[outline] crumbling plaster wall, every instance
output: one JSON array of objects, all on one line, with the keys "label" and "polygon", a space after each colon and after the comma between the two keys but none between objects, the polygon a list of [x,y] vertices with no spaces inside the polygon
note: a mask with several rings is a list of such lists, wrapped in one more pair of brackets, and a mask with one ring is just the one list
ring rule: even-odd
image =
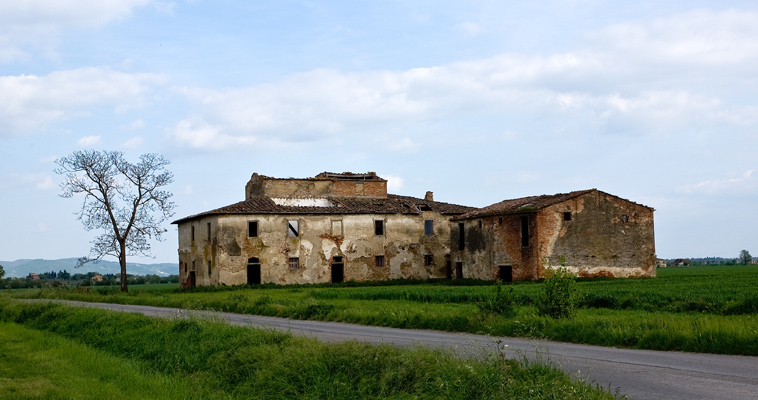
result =
[{"label": "crumbling plaster wall", "polygon": [[[638,204],[599,192],[592,192],[582,196],[542,209],[536,218],[539,229],[539,258],[551,266],[556,267],[561,265],[561,257],[565,258],[565,264],[571,271],[583,277],[601,276],[618,277],[655,276],[655,251],[653,210]],[[571,220],[564,221],[564,212],[571,212]]]},{"label": "crumbling plaster wall", "polygon": [[[180,268],[180,284],[186,288],[189,284],[189,277],[190,271],[195,271],[196,286],[204,286],[215,285],[219,283],[219,278],[217,264],[217,243],[218,221],[216,216],[208,216],[179,224],[178,231],[178,248]],[[208,261],[211,261],[211,273],[208,275]],[[210,224],[210,240],[208,236],[208,224]],[[194,226],[194,240],[192,240],[192,230]]]},{"label": "crumbling plaster wall", "polygon": [[[344,279],[359,281],[405,278],[445,278],[445,257],[449,252],[450,231],[448,218],[437,213],[425,212],[419,215],[380,214],[344,215],[226,215],[203,218],[179,225],[180,247],[180,263],[213,257],[213,272],[208,279],[201,279],[203,271],[197,271],[197,286],[219,284],[238,285],[247,283],[247,262],[250,257],[257,257],[261,265],[261,282],[282,284],[330,282],[332,256],[343,256]],[[212,241],[205,241],[205,235],[198,240],[199,225],[204,230],[206,220],[212,220]],[[287,237],[287,223],[297,219],[300,233],[299,237]],[[434,220],[434,236],[424,236],[424,219]],[[258,237],[248,237],[248,221],[258,221]],[[384,235],[375,235],[374,220],[384,220]],[[374,258],[377,254],[385,256],[385,266],[376,267]],[[290,269],[289,257],[299,257],[299,268]],[[189,238],[191,224],[196,224],[196,239],[194,243]],[[428,266],[423,265],[426,254],[432,255],[434,262]],[[341,221],[342,232],[335,232],[341,224],[332,221]]]},{"label": "crumbling plaster wall", "polygon": [[[535,279],[539,277],[538,258],[536,242],[537,233],[534,213],[521,213],[496,216],[489,216],[462,221],[453,221],[453,228],[451,244],[453,248],[453,262],[463,262],[463,277],[468,278],[488,280],[500,279],[498,266],[513,266],[513,281]],[[526,218],[528,224],[529,246],[522,246],[521,235],[521,218]],[[465,228],[464,235],[465,243],[464,250],[458,250],[459,237],[457,227],[459,223],[463,223]]]}]

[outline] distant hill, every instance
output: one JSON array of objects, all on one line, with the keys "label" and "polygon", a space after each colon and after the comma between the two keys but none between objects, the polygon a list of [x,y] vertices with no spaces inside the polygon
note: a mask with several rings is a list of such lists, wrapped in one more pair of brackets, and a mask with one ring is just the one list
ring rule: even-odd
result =
[{"label": "distant hill", "polygon": [[[91,262],[86,264],[80,268],[75,268],[77,262],[77,258],[67,258],[65,259],[52,260],[36,259],[22,259],[14,261],[0,261],[0,263],[6,272],[6,277],[25,277],[32,273],[43,273],[53,271],[57,272],[65,270],[73,274],[78,273],[97,272],[101,274],[114,273],[120,273],[120,266],[117,262],[104,260],[96,263]],[[127,274],[144,275],[152,274],[162,276],[166,276],[179,273],[179,267],[177,263],[165,263],[147,264],[127,262]]]}]

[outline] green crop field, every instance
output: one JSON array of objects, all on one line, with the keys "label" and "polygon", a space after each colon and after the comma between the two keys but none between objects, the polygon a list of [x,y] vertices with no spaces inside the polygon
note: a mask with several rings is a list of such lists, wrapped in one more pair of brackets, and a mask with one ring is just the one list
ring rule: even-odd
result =
[{"label": "green crop field", "polygon": [[544,284],[537,282],[513,283],[516,311],[514,315],[506,317],[481,311],[477,304],[495,292],[492,283],[462,280],[429,282],[385,282],[374,285],[349,283],[343,285],[279,286],[201,288],[183,291],[171,285],[157,285],[141,288],[133,287],[129,294],[119,294],[116,288],[78,289],[47,289],[17,293],[5,291],[6,296],[30,298],[48,298],[123,303],[224,311],[304,319],[315,319],[373,325],[482,333],[500,336],[518,336],[621,347],[729,354],[758,355],[758,266],[713,266],[659,269],[657,278],[629,279],[587,279],[576,283],[581,295],[578,312],[573,319],[554,319],[537,315],[535,301]]},{"label": "green crop field", "polygon": [[328,344],[283,333],[192,319],[156,319],[140,315],[44,303],[24,303],[4,297],[0,299],[0,399],[101,399],[105,398],[146,399],[382,399],[611,399],[615,396],[602,389],[572,380],[555,367],[506,359],[502,350],[494,346],[491,356],[483,360],[461,359],[448,352],[421,348],[405,349],[348,342],[339,344]]}]

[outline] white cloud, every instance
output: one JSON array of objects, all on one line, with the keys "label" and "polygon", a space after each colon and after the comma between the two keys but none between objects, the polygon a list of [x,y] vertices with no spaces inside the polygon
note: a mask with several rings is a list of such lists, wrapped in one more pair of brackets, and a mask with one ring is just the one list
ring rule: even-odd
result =
[{"label": "white cloud", "polygon": [[404,178],[397,176],[380,174],[378,175],[387,180],[387,188],[388,192],[393,193],[397,193],[401,190],[404,185]]},{"label": "white cloud", "polygon": [[744,171],[741,176],[719,180],[708,180],[693,184],[681,186],[676,188],[677,192],[689,194],[692,193],[718,193],[730,191],[742,191],[746,186],[753,187],[755,182],[753,177],[754,169]]},{"label": "white cloud", "polygon": [[129,16],[135,8],[148,4],[152,0],[25,0],[23,1],[6,1],[0,2],[0,62],[5,62],[24,57],[26,53],[25,47],[48,46],[57,42],[57,38],[62,30],[72,28],[84,28],[101,26],[110,22],[120,20]]},{"label": "white cloud", "polygon": [[[417,143],[432,142],[436,137],[414,130],[415,126],[432,123],[443,125],[451,119],[478,121],[481,116],[499,121],[500,126],[520,121],[549,120],[552,125],[582,133],[615,133],[655,136],[685,135],[713,128],[753,129],[758,123],[758,106],[731,101],[720,92],[726,82],[740,81],[739,90],[750,96],[758,89],[758,82],[744,65],[758,64],[758,13],[697,11],[660,20],[613,26],[590,35],[583,47],[565,53],[545,55],[508,54],[426,68],[416,68],[403,71],[370,71],[351,73],[329,70],[317,70],[291,75],[277,82],[241,88],[222,89],[182,88],[176,89],[193,104],[196,111],[176,127],[170,136],[179,146],[198,149],[222,150],[242,145],[263,145],[268,142],[294,144],[349,136],[355,140],[368,140],[380,136],[383,145],[395,151],[413,151]],[[716,61],[701,62],[707,52],[688,50],[676,52],[676,48],[703,48],[742,53],[737,64],[729,54],[723,64]],[[646,53],[648,46],[659,47],[655,52],[671,54],[652,64]],[[734,39],[729,45],[721,45],[709,35]]]},{"label": "white cloud", "polygon": [[36,190],[47,190],[56,187],[51,176],[43,173],[26,173],[28,174],[13,175],[20,181],[25,184],[29,186],[33,186]]},{"label": "white cloud", "polygon": [[78,147],[90,147],[96,145],[100,143],[102,139],[100,135],[96,135],[98,136],[88,136],[80,138],[77,142]]},{"label": "white cloud", "polygon": [[142,119],[138,119],[134,121],[127,126],[126,129],[131,130],[136,130],[144,128],[145,124],[143,120]]},{"label": "white cloud", "polygon": [[120,147],[121,148],[129,150],[135,149],[141,146],[144,142],[143,138],[139,136],[130,139],[121,144]]},{"label": "white cloud", "polygon": [[53,123],[88,115],[88,108],[106,105],[111,105],[118,111],[140,106],[149,101],[148,97],[155,87],[166,81],[164,76],[153,74],[131,74],[113,71],[106,68],[83,68],[79,69],[55,72],[44,76],[27,75],[9,76],[0,76],[0,116],[0,135],[19,133],[41,128]]},{"label": "white cloud", "polygon": [[481,33],[484,29],[479,24],[472,22],[463,22],[455,26],[455,29],[461,33],[466,36],[475,36]]}]

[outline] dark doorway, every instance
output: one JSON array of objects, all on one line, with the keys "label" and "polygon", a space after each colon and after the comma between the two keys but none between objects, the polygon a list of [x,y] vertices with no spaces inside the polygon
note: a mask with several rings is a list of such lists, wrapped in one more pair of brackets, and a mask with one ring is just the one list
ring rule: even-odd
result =
[{"label": "dark doorway", "polygon": [[500,280],[506,282],[512,282],[513,280],[512,270],[512,266],[505,266],[501,265],[500,267],[499,265],[499,272]]},{"label": "dark doorway", "polygon": [[196,275],[194,270],[193,270],[189,272],[189,287],[194,288],[196,287]]},{"label": "dark doorway", "polygon": [[461,262],[456,262],[456,278],[459,279],[463,278],[463,269],[462,271],[463,263]]},{"label": "dark doorway", "polygon": [[334,256],[332,261],[331,268],[331,283],[340,283],[344,281],[344,264],[341,256]]},{"label": "dark doorway", "polygon": [[247,269],[247,285],[256,285],[261,284],[261,265],[258,258],[253,257],[248,260]]},{"label": "dark doorway", "polygon": [[452,278],[452,262],[449,260],[447,260],[446,263],[446,278],[449,280],[453,279]]}]

